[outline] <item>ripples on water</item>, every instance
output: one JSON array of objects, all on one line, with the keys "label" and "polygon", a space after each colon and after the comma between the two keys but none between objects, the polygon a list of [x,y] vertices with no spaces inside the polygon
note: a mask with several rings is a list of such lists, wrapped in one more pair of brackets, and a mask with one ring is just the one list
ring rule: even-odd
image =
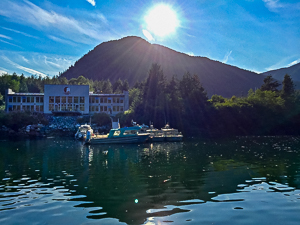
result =
[{"label": "ripples on water", "polygon": [[88,224],[92,223],[103,224],[241,224],[298,224],[300,219],[299,209],[300,205],[299,148],[300,150],[299,137],[245,137],[224,141],[198,140],[181,143],[155,143],[150,145],[102,146],[84,146],[79,142],[71,140],[53,139],[10,142],[2,140],[0,154],[0,224]]}]

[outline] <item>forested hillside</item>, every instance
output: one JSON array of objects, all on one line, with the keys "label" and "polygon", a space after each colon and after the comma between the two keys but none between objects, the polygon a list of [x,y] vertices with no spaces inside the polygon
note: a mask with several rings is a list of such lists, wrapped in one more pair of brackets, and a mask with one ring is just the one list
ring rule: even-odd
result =
[{"label": "forested hillside", "polygon": [[263,82],[264,76],[232,66],[215,61],[202,57],[196,57],[181,53],[160,45],[147,43],[144,39],[137,37],[127,37],[122,39],[113,41],[105,42],[97,46],[85,55],[66,71],[61,75],[69,79],[78,77],[82,75],[87,78],[95,80],[109,80],[113,82],[119,79],[128,80],[129,84],[133,85],[138,81],[144,81],[147,77],[147,73],[154,62],[160,65],[167,80],[170,80],[175,74],[180,80],[186,72],[197,75],[207,92],[208,96],[215,94],[221,95],[225,97],[230,97],[233,95],[241,96],[246,95],[250,88],[254,89],[260,87]]}]

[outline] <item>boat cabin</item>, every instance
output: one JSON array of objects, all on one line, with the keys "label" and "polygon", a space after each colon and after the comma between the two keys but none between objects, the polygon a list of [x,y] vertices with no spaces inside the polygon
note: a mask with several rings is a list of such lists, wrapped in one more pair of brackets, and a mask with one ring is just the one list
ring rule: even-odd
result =
[{"label": "boat cabin", "polygon": [[137,126],[133,127],[127,127],[116,129],[111,129],[108,135],[108,138],[116,137],[127,136],[136,136],[141,129],[141,127]]}]

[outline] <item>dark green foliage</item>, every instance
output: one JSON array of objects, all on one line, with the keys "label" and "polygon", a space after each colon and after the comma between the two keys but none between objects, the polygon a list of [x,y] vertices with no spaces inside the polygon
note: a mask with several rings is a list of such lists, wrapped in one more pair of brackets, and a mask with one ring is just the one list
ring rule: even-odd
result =
[{"label": "dark green foliage", "polygon": [[109,93],[113,93],[113,90],[112,85],[110,81],[111,80],[107,80],[105,81],[104,81],[102,86],[101,93],[107,94]]},{"label": "dark green foliage", "polygon": [[281,96],[285,99],[287,99],[293,97],[293,96],[295,92],[294,84],[291,78],[287,73],[284,77],[284,79],[282,83],[283,87],[282,85],[282,89]]},{"label": "dark green foliage", "polygon": [[93,114],[93,115],[91,119],[92,123],[96,123],[99,126],[110,126],[111,124],[111,120],[109,115],[105,113],[97,113]]},{"label": "dark green foliage", "polygon": [[10,128],[14,130],[15,131],[19,131],[17,130],[25,126],[30,125],[36,122],[35,118],[28,112],[12,112],[10,113],[1,113],[0,118],[0,124]]},{"label": "dark green foliage", "polygon": [[263,91],[273,91],[278,92],[278,88],[280,85],[280,83],[273,78],[272,77],[270,74],[269,76],[268,76],[264,79],[264,83],[261,87],[260,89]]},{"label": "dark green foliage", "polygon": [[123,83],[121,79],[119,79],[113,84],[112,89],[113,87],[113,92],[116,93],[122,93],[123,89]]},{"label": "dark green foliage", "polygon": [[[243,97],[233,96],[230,98],[225,98],[219,95],[214,95],[209,99],[197,75],[192,75],[187,71],[180,80],[173,76],[168,82],[165,78],[164,73],[160,65],[154,63],[148,72],[147,79],[143,82],[137,82],[133,88],[129,89],[129,110],[116,116],[120,121],[121,126],[130,126],[131,119],[141,124],[147,124],[151,121],[155,127],[160,128],[169,123],[171,127],[177,128],[187,136],[194,136],[198,135],[205,136],[222,137],[236,135],[265,135],[288,134],[300,134],[300,94],[295,91],[293,82],[290,76],[286,75],[283,83],[283,87],[280,93],[277,91],[278,83],[270,76],[265,79],[265,83],[261,88],[254,91],[250,89],[247,96]],[[90,85],[90,89],[97,93],[121,93],[129,88],[127,81],[118,80],[112,85],[110,80],[98,81],[90,80],[82,76],[68,80],[64,78],[56,76],[52,78],[30,77],[18,76],[14,74],[12,75],[4,75],[0,77],[0,91],[4,93],[6,88],[13,88],[13,91],[26,91],[26,86],[28,91],[39,92],[43,92],[43,84],[86,84]],[[0,126],[3,125],[10,127],[15,130],[38,121],[46,125],[47,120],[42,117],[42,114],[34,115],[24,113],[0,113]],[[101,126],[111,124],[111,120],[107,114],[95,114],[91,117],[92,123],[96,123]],[[90,117],[88,116],[77,119],[79,123],[89,123]]]}]

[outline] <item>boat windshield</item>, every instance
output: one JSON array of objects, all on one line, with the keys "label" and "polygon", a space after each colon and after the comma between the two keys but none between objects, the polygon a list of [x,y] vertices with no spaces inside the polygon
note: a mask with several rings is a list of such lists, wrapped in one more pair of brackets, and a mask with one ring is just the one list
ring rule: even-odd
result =
[{"label": "boat windshield", "polygon": [[133,135],[137,134],[137,130],[128,130],[124,131],[123,135]]},{"label": "boat windshield", "polygon": [[119,136],[121,132],[118,130],[114,132],[113,136]]}]

